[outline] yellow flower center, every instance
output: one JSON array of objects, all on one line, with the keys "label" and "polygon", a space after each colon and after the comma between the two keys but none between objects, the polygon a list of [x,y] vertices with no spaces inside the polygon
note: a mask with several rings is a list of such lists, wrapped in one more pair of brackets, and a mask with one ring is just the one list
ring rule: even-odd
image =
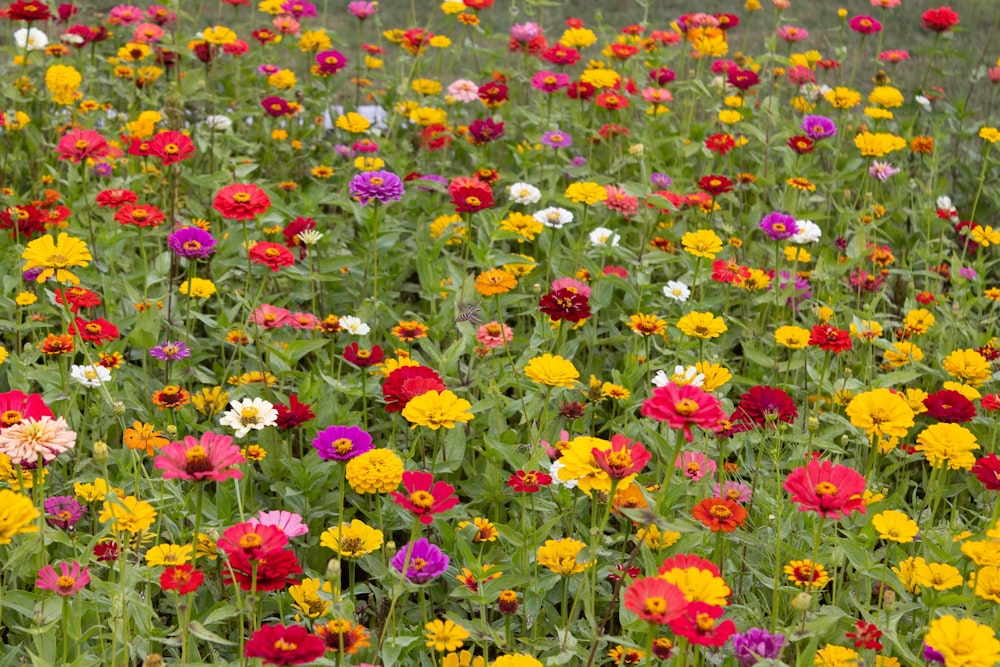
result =
[{"label": "yellow flower center", "polygon": [[13,410],[4,411],[0,417],[0,426],[6,428],[17,424],[21,422],[23,418],[22,412]]},{"label": "yellow flower center", "polygon": [[283,639],[277,639],[274,644],[274,649],[278,651],[282,651],[289,652],[297,650],[297,646],[295,643],[286,641]]},{"label": "yellow flower center", "polygon": [[70,576],[60,576],[57,581],[57,586],[59,590],[65,592],[72,591],[75,586],[75,579]]},{"label": "yellow flower center", "polygon": [[232,197],[233,201],[239,203],[248,203],[251,199],[250,194],[245,192],[236,192]]},{"label": "yellow flower center", "polygon": [[427,561],[421,558],[414,558],[411,562],[411,567],[417,572],[421,572],[427,565]]},{"label": "yellow flower center", "polygon": [[277,257],[281,254],[279,250],[275,248],[267,248],[265,251],[265,255],[269,257]]},{"label": "yellow flower center", "polygon": [[201,248],[202,244],[195,240],[188,240],[183,245],[184,250],[197,250]]},{"label": "yellow flower center", "polygon": [[362,538],[355,536],[350,536],[340,541],[340,550],[349,554],[356,554],[361,553],[365,550]]},{"label": "yellow flower center", "polygon": [[350,453],[353,447],[353,442],[346,438],[340,438],[332,443],[337,454],[344,455]]},{"label": "yellow flower center", "polygon": [[699,407],[698,403],[693,400],[685,398],[676,402],[674,408],[677,413],[683,416],[689,416],[695,413]]},{"label": "yellow flower center", "polygon": [[732,512],[729,508],[724,505],[715,504],[711,507],[709,511],[712,516],[716,518],[722,519],[726,519],[732,516]]},{"label": "yellow flower center", "polygon": [[608,454],[607,459],[608,465],[613,468],[629,468],[632,464],[632,460],[629,451],[621,450],[623,451],[615,451]]},{"label": "yellow flower center", "polygon": [[179,152],[179,148],[177,144],[172,143],[168,144],[164,147],[164,152],[169,155],[174,155]]},{"label": "yellow flower center", "polygon": [[665,612],[667,607],[665,598],[653,596],[655,597],[650,597],[645,600],[644,608],[647,614],[661,614]]},{"label": "yellow flower center", "polygon": [[466,203],[471,206],[477,206],[481,205],[481,201],[478,197],[472,196],[468,196],[466,199]]},{"label": "yellow flower center", "polygon": [[434,503],[434,496],[426,491],[417,491],[410,495],[410,502],[415,506],[422,509],[428,509],[432,507]]},{"label": "yellow flower center", "polygon": [[257,408],[250,406],[241,408],[240,421],[243,426],[259,423],[259,412]]},{"label": "yellow flower center", "polygon": [[246,550],[258,548],[262,545],[262,539],[257,533],[248,533],[241,537],[239,543],[240,548]]},{"label": "yellow flower center", "polygon": [[370,183],[375,186],[382,186],[384,183],[384,179],[380,177],[374,177],[370,179]]},{"label": "yellow flower center", "polygon": [[89,144],[88,140],[81,139],[75,142],[75,148],[82,151],[88,148]]},{"label": "yellow flower center", "polygon": [[832,495],[836,494],[838,490],[836,486],[829,482],[821,482],[815,486],[814,490],[817,495],[823,496],[828,495]]},{"label": "yellow flower center", "polygon": [[715,619],[708,614],[704,613],[697,614],[696,624],[700,632],[709,632],[715,625]]}]

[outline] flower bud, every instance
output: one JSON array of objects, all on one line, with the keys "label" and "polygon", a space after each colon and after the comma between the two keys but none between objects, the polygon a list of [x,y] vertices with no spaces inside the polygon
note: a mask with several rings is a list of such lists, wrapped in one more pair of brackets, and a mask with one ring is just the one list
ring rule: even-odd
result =
[{"label": "flower bud", "polygon": [[101,464],[106,463],[109,457],[109,447],[106,442],[100,440],[93,442],[93,457],[96,463]]},{"label": "flower bud", "polygon": [[500,612],[505,615],[512,615],[518,612],[519,604],[516,591],[511,590],[505,590],[500,593],[497,602],[497,607]]},{"label": "flower bud", "polygon": [[798,611],[805,612],[811,607],[812,595],[806,592],[801,592],[792,600],[792,607]]}]

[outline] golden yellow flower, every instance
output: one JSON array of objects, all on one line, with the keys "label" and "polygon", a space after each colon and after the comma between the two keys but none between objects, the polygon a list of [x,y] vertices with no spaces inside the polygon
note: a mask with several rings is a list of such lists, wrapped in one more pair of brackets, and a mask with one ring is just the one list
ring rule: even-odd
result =
[{"label": "golden yellow flower", "polygon": [[902,543],[909,543],[913,541],[919,531],[918,524],[903,512],[896,510],[887,510],[872,517],[872,525],[881,539]]},{"label": "golden yellow flower", "polygon": [[878,86],[873,89],[868,98],[869,103],[888,108],[893,108],[902,106],[904,99],[902,93],[894,87],[890,86]]},{"label": "golden yellow flower", "polygon": [[529,360],[524,372],[533,382],[555,387],[572,387],[580,377],[579,373],[571,362],[558,355],[545,354]]},{"label": "golden yellow flower", "polygon": [[435,430],[444,427],[450,429],[455,428],[455,422],[468,423],[473,417],[472,413],[467,411],[471,408],[471,403],[459,397],[449,390],[441,391],[431,390],[409,400],[402,412],[402,416],[412,424],[411,428],[422,426]]},{"label": "golden yellow flower", "polygon": [[594,561],[584,562],[578,562],[578,555],[586,547],[586,543],[570,538],[564,538],[557,540],[546,540],[545,544],[537,550],[537,560],[538,564],[547,568],[557,574],[565,576],[581,572],[594,565]]},{"label": "golden yellow flower", "polygon": [[151,567],[164,566],[173,566],[182,565],[190,561],[191,555],[194,549],[191,544],[178,545],[166,544],[162,544],[149,549],[144,556],[147,565]]},{"label": "golden yellow flower", "polygon": [[[332,605],[333,588],[330,581],[322,582],[318,579],[312,578],[303,578],[299,584],[290,586],[288,590],[294,601],[292,606],[308,618],[316,619],[326,615]],[[329,598],[325,598],[320,595],[321,591]]]},{"label": "golden yellow flower", "polygon": [[804,328],[795,326],[786,325],[778,328],[774,334],[776,342],[784,347],[794,350],[803,349],[809,345],[810,331]]},{"label": "golden yellow flower", "polygon": [[238,37],[234,31],[224,26],[219,25],[207,28],[202,32],[203,39],[210,44],[223,46],[231,44],[237,41]]},{"label": "golden yellow flower", "polygon": [[676,326],[686,335],[701,339],[707,339],[716,338],[728,330],[723,319],[709,312],[704,312],[692,311],[677,321]]},{"label": "golden yellow flower", "polygon": [[98,518],[102,522],[113,521],[112,530],[128,532],[133,535],[149,528],[155,520],[157,513],[149,503],[139,500],[134,496],[126,496],[122,498],[111,496],[111,500],[104,500],[103,509]]},{"label": "golden yellow flower", "polygon": [[1000,140],[1000,130],[995,127],[984,127],[979,130],[978,136],[992,144]]},{"label": "golden yellow flower", "polygon": [[349,460],[346,466],[346,479],[353,490],[358,493],[388,493],[396,489],[402,480],[404,468],[401,458],[390,450],[376,448],[363,453]]},{"label": "golden yellow flower", "polygon": [[436,619],[424,625],[426,632],[426,646],[432,648],[438,652],[455,651],[462,647],[464,640],[469,638],[470,633],[462,626],[449,619],[441,620]]},{"label": "golden yellow flower", "polygon": [[717,253],[721,252],[723,246],[721,238],[713,231],[709,230],[701,229],[694,232],[687,232],[682,236],[681,241],[684,251],[696,257],[700,257],[708,259],[714,259]]},{"label": "golden yellow flower", "polygon": [[950,375],[977,387],[992,378],[992,371],[989,362],[977,351],[973,349],[954,350],[942,361],[942,368]]},{"label": "golden yellow flower", "polygon": [[701,387],[705,391],[710,392],[714,391],[722,386],[732,379],[733,375],[728,369],[718,364],[707,362],[696,362],[695,367],[696,372],[704,376]]},{"label": "golden yellow flower", "polygon": [[865,429],[869,438],[887,436],[906,437],[909,428],[914,425],[914,412],[902,396],[884,388],[880,388],[867,392],[863,392],[852,399],[845,412],[854,426]]},{"label": "golden yellow flower", "polygon": [[852,649],[840,646],[830,644],[826,644],[824,648],[817,650],[813,663],[815,667],[858,667],[862,664],[858,653]]},{"label": "golden yellow flower", "polygon": [[605,188],[597,183],[591,182],[578,182],[568,186],[565,192],[565,196],[572,201],[576,203],[582,203],[586,205],[592,205],[606,200],[608,196]]},{"label": "golden yellow flower", "polygon": [[362,115],[352,111],[338,117],[336,121],[336,127],[351,133],[360,134],[367,132],[371,124],[369,120]]},{"label": "golden yellow flower", "polygon": [[946,464],[948,469],[960,469],[969,470],[975,463],[975,457],[972,452],[980,449],[975,436],[972,432],[958,424],[948,423],[938,423],[925,428],[917,437],[916,451],[921,451],[932,467],[940,467]]},{"label": "golden yellow flower", "polygon": [[986,625],[982,625],[970,618],[959,619],[951,615],[946,615],[932,621],[923,642],[942,655],[946,666],[977,667],[993,667],[1000,662],[1000,641],[997,640],[993,629]]},{"label": "golden yellow flower", "polygon": [[824,94],[824,98],[835,108],[848,109],[860,104],[861,98],[860,93],[846,87],[838,86],[828,91]]},{"label": "golden yellow flower", "polygon": [[35,521],[39,515],[30,498],[20,493],[3,488],[0,492],[0,545],[11,543],[13,537],[19,534],[37,532],[38,527]]},{"label": "golden yellow flower", "polygon": [[87,266],[92,258],[86,243],[65,233],[59,233],[56,239],[49,235],[41,236],[29,242],[21,257],[25,260],[22,271],[41,269],[36,278],[36,282],[43,283],[50,277],[59,282],[69,282],[75,285],[79,284],[79,278],[67,269]]}]

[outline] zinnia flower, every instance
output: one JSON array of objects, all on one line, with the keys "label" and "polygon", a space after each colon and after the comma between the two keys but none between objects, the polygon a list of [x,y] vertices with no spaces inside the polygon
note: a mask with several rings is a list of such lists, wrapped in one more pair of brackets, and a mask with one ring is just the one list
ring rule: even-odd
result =
[{"label": "zinnia flower", "polygon": [[940,467],[946,465],[949,470],[959,469],[970,470],[974,464],[976,459],[972,452],[980,449],[975,436],[971,431],[957,424],[949,423],[938,423],[930,426],[922,431],[917,437],[916,451],[922,452],[932,467]]},{"label": "zinnia flower", "polygon": [[338,426],[334,425],[320,431],[312,441],[312,445],[317,451],[320,457],[325,460],[346,461],[372,449],[372,436],[357,426]]},{"label": "zinnia flower", "polygon": [[87,266],[92,257],[85,242],[60,232],[55,240],[50,234],[31,240],[22,254],[25,263],[22,268],[22,272],[32,272],[37,283],[43,283],[50,278],[54,278],[57,282],[69,282],[75,285],[79,284],[79,278],[67,269]]},{"label": "zinnia flower", "polygon": [[349,523],[344,523],[337,527],[328,529],[320,536],[320,545],[328,548],[344,557],[351,559],[356,559],[381,548],[383,541],[383,532],[368,526],[360,520],[354,519]]},{"label": "zinnia flower", "polygon": [[659,577],[646,577],[633,581],[625,591],[623,600],[625,608],[638,615],[641,619],[658,624],[666,624],[679,617],[687,606],[688,602],[682,591],[676,586]]},{"label": "zinnia flower", "polygon": [[717,399],[700,388],[692,385],[678,385],[671,382],[664,386],[655,388],[652,396],[643,403],[641,414],[659,421],[666,421],[670,427],[682,429],[687,442],[693,442],[692,425],[717,432],[721,427],[720,422],[726,418]]},{"label": "zinnia flower", "polygon": [[38,511],[29,497],[17,492],[7,489],[0,489],[0,545],[11,543],[13,537],[19,534],[37,532],[38,528],[36,520],[38,516]]},{"label": "zinnia flower", "polygon": [[434,514],[446,511],[458,504],[458,497],[454,495],[455,488],[443,481],[434,482],[433,473],[408,471],[402,474],[402,481],[409,495],[396,492],[391,494],[394,501],[415,515],[423,525],[428,525],[432,523]]},{"label": "zinnia flower", "polygon": [[524,372],[526,376],[534,382],[552,387],[573,387],[579,377],[579,373],[571,362],[560,356],[547,354],[529,360]]},{"label": "zinnia flower", "polygon": [[106,139],[98,132],[88,129],[75,129],[62,136],[55,149],[61,160],[70,160],[76,163],[89,159],[95,159],[107,156],[110,152],[110,147]]},{"label": "zinnia flower", "polygon": [[448,556],[425,538],[419,538],[414,542],[408,543],[396,553],[391,562],[394,569],[398,572],[403,573],[405,567],[405,576],[411,583],[420,584],[425,583],[441,575],[447,570],[450,560]]},{"label": "zinnia flower", "polygon": [[232,409],[224,413],[220,421],[220,425],[232,427],[235,431],[235,437],[241,438],[252,430],[261,430],[266,427],[276,425],[277,412],[271,403],[260,398],[248,398],[240,401],[232,401],[230,405]]},{"label": "zinnia flower", "polygon": [[36,465],[40,457],[45,464],[55,460],[57,456],[73,448],[77,439],[77,433],[69,429],[67,422],[61,417],[54,419],[45,415],[39,419],[27,418],[14,425],[2,430],[0,434],[0,452],[8,456],[15,465]]},{"label": "zinnia flower", "polygon": [[345,470],[347,480],[352,489],[359,494],[372,493],[387,493],[396,489],[401,481],[404,470],[402,460],[393,451],[386,449],[372,449],[350,460],[347,464]]},{"label": "zinnia flower", "polygon": [[578,555],[586,547],[585,543],[569,538],[563,538],[558,540],[546,540],[545,544],[537,550],[537,560],[539,565],[546,567],[554,573],[564,576],[582,572],[587,568],[595,565],[594,561],[582,563],[578,561]]},{"label": "zinnia flower", "polygon": [[906,437],[909,428],[914,425],[914,412],[902,396],[884,388],[880,388],[859,394],[853,398],[846,408],[846,414],[850,419],[853,426],[864,428],[870,439],[886,436]]},{"label": "zinnia flower", "polygon": [[746,510],[734,500],[719,498],[710,498],[701,501],[693,508],[692,513],[694,517],[714,532],[731,532],[741,525],[747,516]]},{"label": "zinnia flower", "polygon": [[450,429],[455,428],[455,422],[466,423],[473,418],[472,413],[467,410],[472,407],[470,402],[459,397],[449,390],[440,391],[431,390],[409,400],[402,412],[402,416],[415,427],[424,426],[434,430],[444,427]]},{"label": "zinnia flower", "polygon": [[90,581],[89,568],[85,567],[81,569],[80,564],[74,560],[71,566],[67,561],[57,563],[59,570],[58,574],[52,565],[47,565],[39,571],[35,584],[36,589],[50,590],[62,596],[71,596],[83,589]]},{"label": "zinnia flower", "polygon": [[959,619],[951,615],[946,615],[931,621],[928,631],[924,638],[924,643],[940,654],[946,667],[992,667],[1000,661],[1000,642],[996,639],[994,630],[988,626],[980,624],[970,618]]},{"label": "zinnia flower", "polygon": [[247,462],[237,445],[233,445],[233,437],[206,432],[199,439],[192,436],[186,436],[183,441],[173,442],[162,449],[161,454],[154,459],[154,468],[163,470],[165,479],[174,478],[195,481],[223,481],[230,478],[239,479],[243,476],[242,471],[234,466]]},{"label": "zinnia flower", "polygon": [[310,633],[306,628],[299,626],[287,626],[280,624],[264,625],[252,635],[245,645],[245,656],[252,658],[261,658],[264,664],[275,665],[299,665],[311,663],[323,657],[327,647],[322,637]]},{"label": "zinnia flower", "polygon": [[748,392],[743,394],[730,419],[733,424],[731,432],[742,432],[756,427],[765,428],[777,428],[779,422],[793,424],[798,416],[797,408],[790,396],[782,390],[767,386],[758,385],[751,388]]},{"label": "zinnia flower", "polygon": [[391,201],[400,201],[404,192],[403,182],[396,174],[387,171],[361,172],[350,181],[349,189],[351,196],[359,201],[362,206],[366,206],[370,201],[375,200],[379,203],[385,204]]},{"label": "zinnia flower", "polygon": [[814,511],[822,517],[845,518],[855,511],[866,512],[862,497],[866,484],[864,477],[851,468],[826,461],[812,460],[806,465],[791,471],[782,487],[791,495],[792,502],[798,503],[799,511]]},{"label": "zinnia flower", "polygon": [[213,203],[213,208],[225,218],[240,220],[251,220],[268,210],[271,206],[271,202],[267,194],[256,185],[235,183],[223,188],[216,194]]},{"label": "zinnia flower", "polygon": [[724,612],[723,607],[713,606],[700,601],[696,601],[688,604],[679,617],[670,622],[670,628],[673,633],[685,638],[693,645],[712,646],[720,646],[726,643],[736,630],[734,622],[728,619],[718,624],[717,620]]}]

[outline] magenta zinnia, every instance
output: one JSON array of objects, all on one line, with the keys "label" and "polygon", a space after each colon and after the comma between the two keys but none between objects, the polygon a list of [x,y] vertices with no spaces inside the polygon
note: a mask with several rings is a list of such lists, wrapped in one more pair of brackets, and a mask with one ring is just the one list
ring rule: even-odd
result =
[{"label": "magenta zinnia", "polygon": [[238,446],[234,445],[232,437],[211,432],[207,432],[198,439],[192,436],[185,437],[183,441],[175,442],[165,446],[154,460],[154,468],[164,470],[164,478],[175,478],[196,481],[223,481],[230,478],[239,479],[244,475],[236,466],[246,462]]},{"label": "magenta zinnia", "polygon": [[822,517],[838,518],[838,515],[845,518],[854,511],[866,512],[862,497],[866,487],[865,478],[853,469],[826,461],[813,460],[789,474],[782,487],[792,495],[791,500],[799,505],[799,511],[814,511]]},{"label": "magenta zinnia", "polygon": [[652,396],[643,403],[641,414],[659,421],[666,421],[671,428],[681,428],[688,443],[693,441],[691,425],[714,431],[719,430],[721,423],[726,417],[717,399],[700,388],[692,385],[680,385],[670,382],[665,386],[655,389]]}]

